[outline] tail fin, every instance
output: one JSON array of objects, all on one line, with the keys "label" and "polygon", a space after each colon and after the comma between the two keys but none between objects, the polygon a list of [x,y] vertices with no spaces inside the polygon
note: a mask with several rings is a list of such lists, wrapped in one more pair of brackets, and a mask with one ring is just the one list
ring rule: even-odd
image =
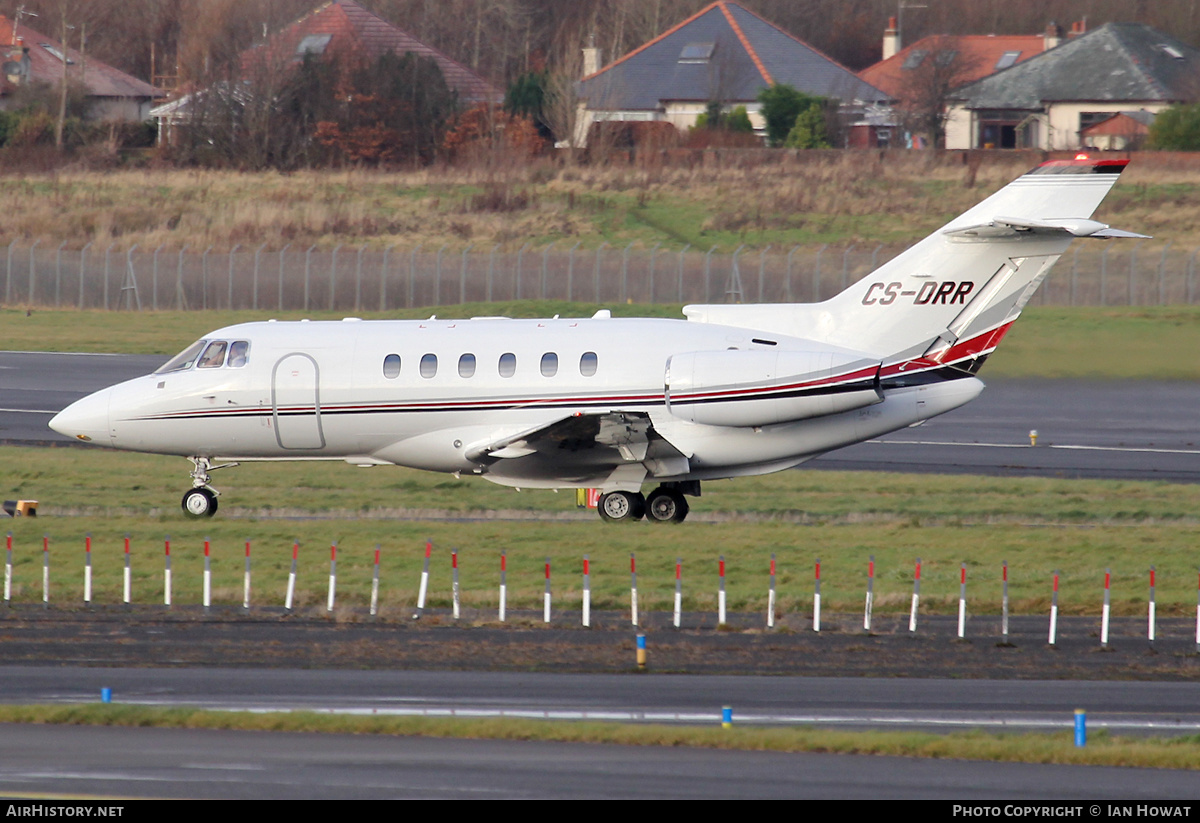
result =
[{"label": "tail fin", "polygon": [[743,326],[806,338],[867,354],[884,362],[884,374],[954,365],[973,372],[992,351],[1074,237],[1143,237],[1091,220],[1092,215],[1129,161],[1078,159],[1046,162],[1025,174],[830,300],[817,304],[789,304],[774,306],[688,306],[683,310],[690,320]]}]

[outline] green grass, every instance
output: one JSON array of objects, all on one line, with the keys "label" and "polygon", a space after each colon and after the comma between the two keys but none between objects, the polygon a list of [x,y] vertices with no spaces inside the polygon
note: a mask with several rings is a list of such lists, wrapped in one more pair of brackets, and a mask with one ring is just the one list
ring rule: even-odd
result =
[{"label": "green grass", "polygon": [[[983,378],[1050,378],[1200,380],[1200,358],[1179,354],[1200,351],[1200,306],[1169,307],[1028,308],[982,371]],[[29,316],[22,310],[0,308],[0,350],[83,351],[172,355],[212,329],[225,325],[274,317],[281,319],[341,319],[347,312],[176,312],[172,311],[119,313],[102,311],[36,310]],[[467,317],[487,314],[526,317],[559,315],[588,317],[600,308],[610,308],[616,316],[644,316],[682,318],[679,305],[616,305],[546,301],[517,301],[501,303],[482,303],[396,311],[358,313],[366,319],[388,318]],[[121,334],[113,335],[117,324]]]},{"label": "green grass", "polygon": [[[915,557],[923,558],[922,609],[930,613],[955,613],[960,563],[967,561],[972,613],[998,613],[1002,562],[1009,563],[1010,593],[1015,613],[1042,614],[1048,607],[1051,574],[1061,568],[1060,606],[1065,614],[1094,614],[1106,567],[1112,567],[1115,614],[1144,614],[1148,566],[1157,565],[1157,601],[1162,615],[1191,615],[1195,606],[1195,546],[1200,540],[1200,487],[1161,483],[793,471],[708,485],[683,526],[637,523],[606,526],[592,513],[576,513],[573,494],[508,489],[488,483],[392,467],[361,469],[340,463],[250,464],[218,473],[222,509],[213,521],[186,521],[177,507],[189,465],[181,459],[77,448],[37,449],[2,447],[0,497],[40,500],[39,517],[9,520],[14,537],[14,601],[40,602],[43,535],[50,536],[53,604],[66,607],[81,604],[85,537],[92,533],[95,603],[120,603],[123,535],[132,537],[135,603],[162,603],[164,539],[171,536],[175,603],[200,603],[204,539],[210,539],[215,603],[240,604],[245,540],[253,542],[255,604],[281,604],[294,540],[300,540],[299,604],[324,602],[331,544],[338,543],[338,604],[357,609],[369,603],[374,546],[381,545],[383,614],[402,616],[414,605],[427,538],[434,541],[430,605],[450,604],[450,551],[458,550],[464,607],[495,608],[500,551],[507,552],[510,609],[540,609],[544,560],[551,557],[557,607],[579,608],[583,554],[590,555],[593,608],[622,610],[628,607],[629,554],[636,553],[643,609],[670,609],[676,557],[684,558],[685,609],[715,610],[717,560],[726,557],[728,601],[734,611],[763,611],[770,554],[777,554],[780,610],[787,613],[811,608],[813,562],[821,560],[823,607],[850,613],[860,609],[868,555],[876,556],[876,609],[882,613],[907,611]],[[524,519],[535,513],[564,519]]]},{"label": "green grass", "polygon": [[1090,735],[1086,748],[1076,748],[1071,731],[1047,734],[992,734],[971,731],[943,735],[911,732],[848,732],[807,728],[703,727],[581,722],[577,723],[507,719],[477,720],[378,716],[362,717],[299,712],[277,713],[222,712],[187,708],[152,708],[114,704],[63,706],[0,706],[0,723],[81,725],[362,734],[526,741],[558,741],[641,746],[690,747],[730,750],[859,754],[968,760],[1197,770],[1200,766],[1200,737],[1156,738],[1127,738],[1101,732]]}]

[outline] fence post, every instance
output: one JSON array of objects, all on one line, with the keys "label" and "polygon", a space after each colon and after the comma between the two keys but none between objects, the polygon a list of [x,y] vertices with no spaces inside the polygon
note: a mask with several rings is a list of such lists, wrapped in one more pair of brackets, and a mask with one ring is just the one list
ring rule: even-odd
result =
[{"label": "fence post", "polygon": [[136,279],[135,271],[133,266],[132,255],[139,244],[135,243],[131,248],[127,250],[126,259],[126,268],[125,285],[122,286],[122,293],[132,290],[134,301],[138,310],[141,310],[140,296]]},{"label": "fence post", "polygon": [[13,250],[17,241],[15,238],[8,246],[7,259],[6,279],[5,300],[6,305],[11,303],[12,267]]},{"label": "fence post", "polygon": [[158,311],[158,258],[163,245],[161,244],[153,251],[152,262],[152,310]]},{"label": "fence post", "polygon": [[1200,247],[1192,252],[1188,259],[1185,275],[1186,281],[1186,297],[1188,305],[1193,303],[1194,293],[1194,287],[1195,259],[1197,254],[1200,253]]},{"label": "fence post", "polygon": [[360,246],[357,252],[356,259],[356,285],[355,312],[361,311],[362,283],[362,256],[366,246]]},{"label": "fence post", "polygon": [[1140,241],[1131,248],[1130,255],[1130,263],[1128,279],[1128,305],[1132,306],[1135,305],[1135,279],[1137,256],[1138,247],[1145,241]]},{"label": "fence post", "polygon": [[823,244],[817,251],[814,276],[813,302],[820,302],[821,284],[821,257],[829,244]]},{"label": "fence post", "polygon": [[283,311],[284,305],[284,283],[285,253],[292,243],[288,242],[279,252],[279,264],[277,293],[277,311]]},{"label": "fence post", "polygon": [[632,242],[623,250],[622,263],[622,274],[620,287],[619,302],[625,303],[628,298],[628,263],[630,251],[634,243]]},{"label": "fence post", "polygon": [[567,286],[567,301],[573,301],[573,279],[575,251],[583,241],[578,241],[569,251]]},{"label": "fence post", "polygon": [[329,300],[328,309],[333,310],[336,305],[335,300],[337,269],[337,258],[338,252],[344,244],[338,244],[333,250],[331,257],[331,264],[329,282]]},{"label": "fence post", "polygon": [[785,281],[785,298],[786,302],[793,302],[792,293],[792,260],[794,253],[800,248],[797,244],[788,254],[787,257]]},{"label": "fence post", "polygon": [[734,252],[732,257],[729,278],[726,285],[725,294],[726,302],[730,302],[730,298],[733,297],[735,303],[741,303],[743,298],[744,293],[742,281],[740,273],[740,267],[738,258],[741,251],[745,248],[745,244],[741,244]]},{"label": "fence post", "polygon": [[710,294],[711,294],[710,284],[711,256],[718,247],[714,244],[706,254],[704,266],[704,302],[707,303],[711,302]]},{"label": "fence post", "polygon": [[1160,257],[1160,261],[1158,269],[1158,287],[1159,305],[1166,305],[1165,290],[1165,275],[1164,270],[1167,253],[1171,246],[1171,242],[1169,240],[1164,247]]},{"label": "fence post", "polygon": [[303,310],[308,311],[310,303],[310,283],[311,261],[311,254],[317,244],[313,244],[306,250],[305,257],[305,266],[303,295]]},{"label": "fence post", "polygon": [[843,261],[841,283],[841,289],[844,290],[848,287],[848,257],[850,253],[856,246],[856,244],[852,244],[843,251]]},{"label": "fence post", "polygon": [[595,297],[595,302],[600,303],[600,280],[601,258],[601,252],[608,244],[606,240],[597,247],[595,255],[594,279]]},{"label": "fence post", "polygon": [[85,288],[86,252],[93,243],[89,241],[80,251],[79,297],[79,304],[78,308],[82,309],[84,307],[85,293]]},{"label": "fence post", "polygon": [[[178,261],[176,285],[176,297],[179,309],[184,310],[188,308],[183,282],[183,266],[184,254],[189,246],[185,244],[179,253]],[[135,295],[136,293],[136,281],[135,283]],[[139,300],[139,311],[140,309],[140,298]]]},{"label": "fence post", "polygon": [[35,281],[36,265],[34,252],[41,239],[34,241],[29,251],[29,273],[28,302],[32,306],[35,302]]},{"label": "fence post", "polygon": [[760,252],[760,259],[758,285],[758,298],[757,302],[762,303],[764,299],[765,254],[772,246],[767,244]]},{"label": "fence post", "polygon": [[233,303],[233,289],[234,267],[234,255],[242,244],[235,244],[230,250],[228,254],[228,293],[227,297],[228,301],[226,308],[231,311],[234,308]]},{"label": "fence post", "polygon": [[263,243],[255,250],[252,280],[252,309],[257,310],[258,308],[259,274],[261,253],[267,244]]},{"label": "fence post", "polygon": [[415,296],[416,256],[423,244],[419,242],[410,254],[410,261],[407,293],[406,306],[410,308],[414,305]]},{"label": "fence post", "polygon": [[61,262],[62,250],[68,242],[64,240],[59,246],[56,251],[56,267],[55,290],[55,302],[54,304],[57,309],[61,304],[61,274],[62,276]]},{"label": "fence post", "polygon": [[654,303],[654,290],[655,268],[656,256],[657,250],[662,244],[657,242],[651,249],[649,275],[649,288],[648,303]]},{"label": "fence post", "polygon": [[380,277],[380,311],[386,311],[386,286],[389,268],[390,257],[391,251],[395,248],[395,244],[386,248],[384,252]]},{"label": "fence post", "polygon": [[440,292],[442,277],[442,262],[444,251],[450,244],[446,243],[438,251],[436,261],[434,305],[436,306],[441,304]]},{"label": "fence post", "polygon": [[459,304],[465,303],[467,267],[468,253],[475,243],[471,243],[466,246],[462,253],[462,262],[460,274],[459,295]]},{"label": "fence post", "polygon": [[546,300],[546,291],[548,275],[548,254],[557,241],[553,241],[544,248],[542,255],[541,277],[540,288],[540,294],[539,299]]},{"label": "fence post", "polygon": [[684,303],[683,293],[684,287],[684,267],[685,253],[690,247],[690,243],[684,246],[679,253],[677,276],[677,302]]},{"label": "fence post", "polygon": [[202,309],[207,310],[209,305],[207,301],[208,293],[208,255],[212,248],[211,243],[202,254],[202,270],[201,274],[202,286]]}]

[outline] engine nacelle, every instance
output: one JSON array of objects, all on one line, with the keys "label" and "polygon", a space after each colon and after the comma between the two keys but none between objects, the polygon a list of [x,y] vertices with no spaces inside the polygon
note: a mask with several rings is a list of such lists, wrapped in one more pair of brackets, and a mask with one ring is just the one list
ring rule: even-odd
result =
[{"label": "engine nacelle", "polygon": [[833,414],[879,403],[884,399],[878,388],[879,363],[852,353],[821,351],[801,351],[727,350],[674,354],[667,362],[665,385],[666,405],[671,414],[681,419],[701,424],[736,427],[764,426]]}]

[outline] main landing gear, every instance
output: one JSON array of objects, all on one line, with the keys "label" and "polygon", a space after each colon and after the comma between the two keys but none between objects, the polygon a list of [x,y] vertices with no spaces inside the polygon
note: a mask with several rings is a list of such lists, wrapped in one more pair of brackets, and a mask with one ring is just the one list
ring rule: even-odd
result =
[{"label": "main landing gear", "polygon": [[197,519],[211,517],[218,511],[218,492],[209,485],[210,477],[209,472],[219,469],[239,465],[235,463],[212,466],[207,457],[188,457],[194,466],[191,475],[193,487],[184,494],[181,503],[184,514],[190,518]]},{"label": "main landing gear", "polygon": [[[680,523],[687,517],[690,508],[680,488],[665,484],[652,491],[648,498],[637,492],[616,491],[607,493],[601,496],[598,503],[598,510],[601,518],[607,522],[618,522],[639,520],[645,517],[652,522],[665,523]],[[697,482],[694,492],[689,489],[689,493],[700,494]]]}]

